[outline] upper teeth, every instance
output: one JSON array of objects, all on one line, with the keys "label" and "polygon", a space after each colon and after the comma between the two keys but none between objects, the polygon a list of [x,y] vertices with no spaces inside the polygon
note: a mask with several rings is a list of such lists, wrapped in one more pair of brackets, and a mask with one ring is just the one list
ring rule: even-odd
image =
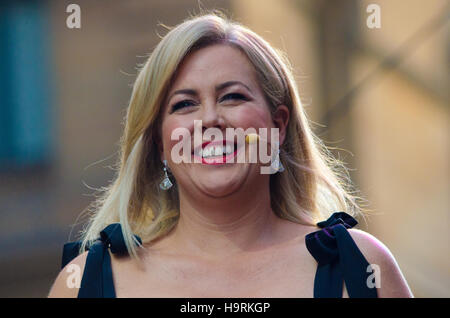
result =
[{"label": "upper teeth", "polygon": [[222,145],[216,145],[214,146],[207,146],[203,149],[201,150],[201,154],[203,157],[218,156],[222,156],[223,154],[227,154],[227,155],[232,153],[232,148],[230,145],[226,145],[225,147]]}]

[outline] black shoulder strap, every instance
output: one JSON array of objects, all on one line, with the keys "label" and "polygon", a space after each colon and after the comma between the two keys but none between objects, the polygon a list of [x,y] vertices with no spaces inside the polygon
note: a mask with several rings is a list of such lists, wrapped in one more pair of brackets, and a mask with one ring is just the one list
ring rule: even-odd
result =
[{"label": "black shoulder strap", "polygon": [[377,289],[368,284],[368,278],[371,273],[367,271],[369,264],[346,229],[356,225],[357,221],[352,217],[344,212],[336,212],[328,220],[316,224],[323,229],[309,234],[305,238],[307,248],[318,263],[314,285],[314,297],[323,298],[342,298],[343,282],[345,282],[349,297],[372,298],[377,298]]},{"label": "black shoulder strap", "polygon": [[[82,279],[78,295],[78,298],[116,298],[111,263],[111,259],[108,248],[115,254],[124,254],[128,253],[124,239],[120,223],[114,223],[106,227],[100,234],[100,238],[93,243],[89,248]],[[81,242],[72,242],[64,245],[62,268],[78,255]],[[142,244],[141,239],[135,235],[135,237],[140,244]]]}]

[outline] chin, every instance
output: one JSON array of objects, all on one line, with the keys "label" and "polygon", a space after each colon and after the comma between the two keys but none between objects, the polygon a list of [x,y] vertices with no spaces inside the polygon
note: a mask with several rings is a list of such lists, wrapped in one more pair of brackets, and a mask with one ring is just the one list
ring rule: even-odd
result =
[{"label": "chin", "polygon": [[199,186],[202,191],[211,196],[214,197],[218,198],[223,197],[230,195],[238,190],[240,186],[241,182],[238,182],[229,180],[226,182],[217,182],[217,180],[213,181],[215,182],[200,182]]},{"label": "chin", "polygon": [[188,172],[189,177],[186,181],[199,190],[205,194],[211,197],[217,198],[229,196],[239,190],[243,186],[247,179],[249,173],[248,169],[243,169],[246,167],[244,166],[236,164],[231,166],[211,167],[198,165]]}]

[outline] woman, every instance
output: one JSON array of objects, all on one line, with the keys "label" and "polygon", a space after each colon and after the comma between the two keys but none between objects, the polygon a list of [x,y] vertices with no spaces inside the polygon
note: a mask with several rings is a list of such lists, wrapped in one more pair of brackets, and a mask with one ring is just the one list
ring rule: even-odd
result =
[{"label": "woman", "polygon": [[[346,192],[338,164],[310,130],[288,62],[263,39],[248,29],[216,14],[206,14],[188,20],[174,28],[163,38],[141,70],[134,85],[122,141],[122,154],[117,178],[95,205],[96,209],[80,244],[66,245],[64,266],[50,292],[50,297],[339,297],[412,297],[411,292],[394,258],[386,247],[374,237],[362,231],[349,229],[357,223],[352,217],[360,213],[355,197]],[[207,139],[199,153],[193,146],[187,157],[202,155],[200,163],[175,160],[173,150],[180,139],[172,139],[172,132],[181,128],[193,135],[196,128],[203,132],[214,129],[224,134],[227,129],[278,129],[279,143],[278,161],[272,162],[276,173],[261,173],[262,162],[230,162],[210,164],[208,157],[224,158],[230,154],[220,139],[219,155],[209,148]],[[83,277],[80,288],[68,283],[73,277],[73,268],[78,268]],[[259,135],[248,134],[247,140],[250,146]],[[249,146],[239,153],[248,159]],[[72,260],[74,249],[81,254]]]}]

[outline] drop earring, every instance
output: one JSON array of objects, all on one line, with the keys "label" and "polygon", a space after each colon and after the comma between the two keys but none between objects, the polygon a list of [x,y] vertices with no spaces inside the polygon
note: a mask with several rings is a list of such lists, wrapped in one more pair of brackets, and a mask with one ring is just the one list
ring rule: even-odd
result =
[{"label": "drop earring", "polygon": [[280,157],[280,149],[278,149],[278,153],[276,161],[278,163],[277,170],[279,172],[283,172],[285,169],[281,162]]},{"label": "drop earring", "polygon": [[281,172],[283,172],[285,169],[281,162],[280,157],[280,150],[278,144],[276,144],[277,154],[275,158],[272,162],[271,166],[274,171],[274,173]]},{"label": "drop earring", "polygon": [[162,190],[166,190],[170,189],[173,185],[168,176],[167,169],[167,160],[163,160],[164,166],[163,168],[164,172],[164,177],[162,181],[159,185],[159,186]]}]

